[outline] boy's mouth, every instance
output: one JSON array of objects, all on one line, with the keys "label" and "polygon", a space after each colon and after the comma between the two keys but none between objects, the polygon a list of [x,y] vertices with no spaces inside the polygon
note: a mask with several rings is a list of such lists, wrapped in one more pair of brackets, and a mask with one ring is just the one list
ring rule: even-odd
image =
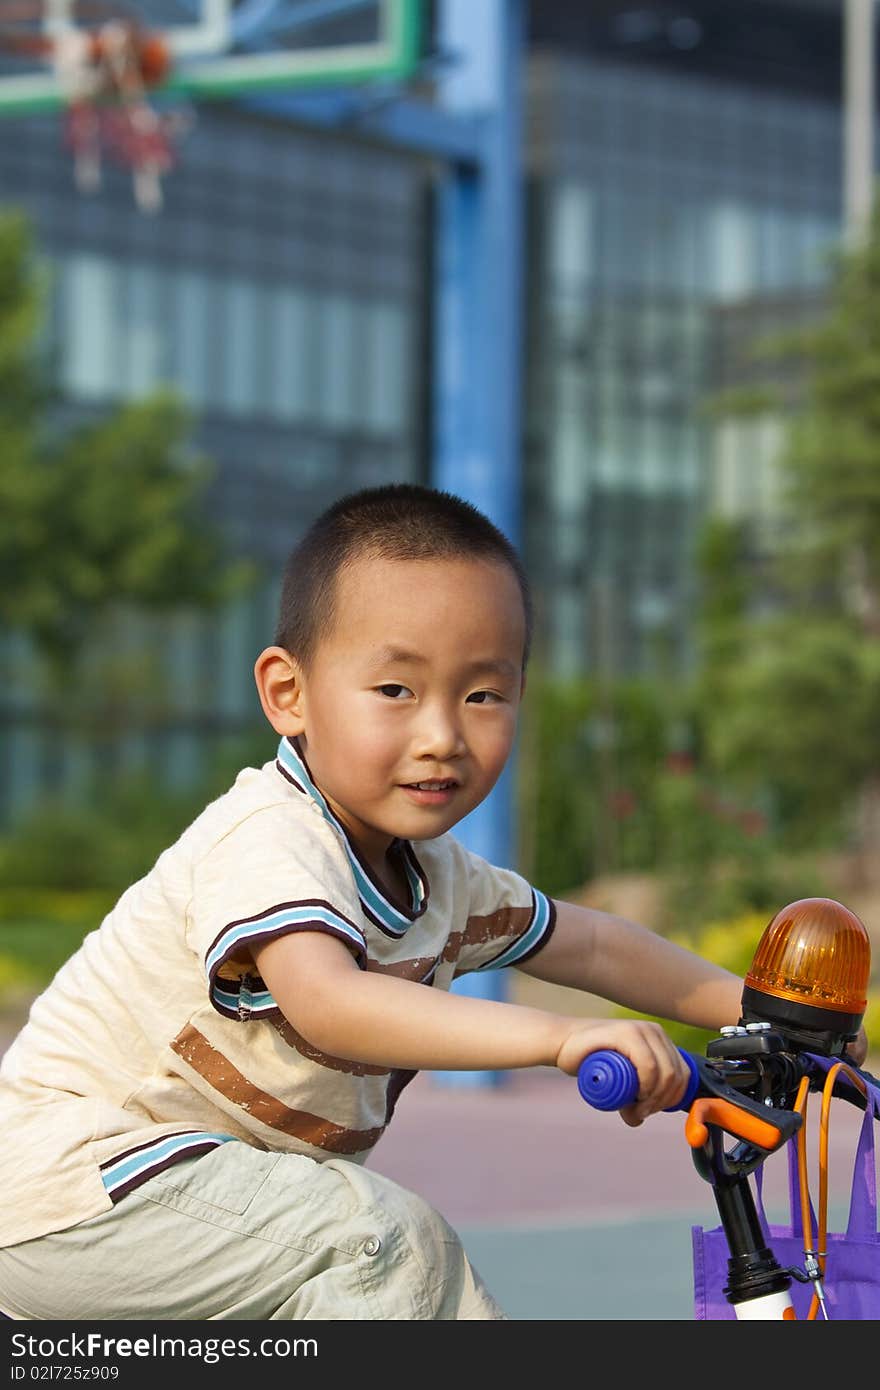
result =
[{"label": "boy's mouth", "polygon": [[454,779],[431,779],[404,785],[412,789],[429,791],[446,790],[451,789],[458,785]]},{"label": "boy's mouth", "polygon": [[437,806],[446,804],[452,797],[459,784],[455,779],[427,779],[422,781],[406,784],[402,784],[402,788],[414,803],[424,806]]}]

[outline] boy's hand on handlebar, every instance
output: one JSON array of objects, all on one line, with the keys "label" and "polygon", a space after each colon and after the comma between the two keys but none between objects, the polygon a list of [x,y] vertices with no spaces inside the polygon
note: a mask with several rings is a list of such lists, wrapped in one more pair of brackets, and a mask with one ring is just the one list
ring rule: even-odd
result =
[{"label": "boy's hand on handlebar", "polygon": [[571,1019],[571,1028],[558,1053],[556,1065],[569,1075],[575,1075],[583,1059],[591,1053],[603,1049],[616,1050],[629,1058],[638,1073],[640,1087],[637,1101],[619,1111],[621,1118],[631,1127],[640,1126],[649,1115],[675,1106],[682,1098],[691,1079],[689,1070],[679,1051],[659,1024],[643,1020],[582,1020]]}]

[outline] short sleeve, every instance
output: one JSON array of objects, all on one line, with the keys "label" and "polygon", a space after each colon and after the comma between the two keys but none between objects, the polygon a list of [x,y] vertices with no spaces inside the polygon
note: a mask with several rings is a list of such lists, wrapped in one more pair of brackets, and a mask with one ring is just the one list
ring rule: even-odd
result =
[{"label": "short sleeve", "polygon": [[520,964],[546,944],[555,926],[555,906],[551,900],[514,871],[500,868],[468,850],[463,850],[469,889],[468,917],[458,955],[456,974],[482,970],[498,969]]},{"label": "short sleeve", "polygon": [[211,1004],[224,1016],[240,1020],[269,1014],[278,1007],[254,968],[252,946],[301,930],[323,931],[344,941],[364,969],[367,951],[356,894],[331,828],[310,812],[308,806],[277,804],[253,812],[224,835],[194,868],[188,927],[189,942],[203,963]]}]

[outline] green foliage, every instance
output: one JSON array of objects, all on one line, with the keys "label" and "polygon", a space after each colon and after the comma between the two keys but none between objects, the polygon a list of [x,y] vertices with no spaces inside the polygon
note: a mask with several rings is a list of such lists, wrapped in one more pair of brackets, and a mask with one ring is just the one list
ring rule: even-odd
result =
[{"label": "green foliage", "polygon": [[661,830],[658,866],[663,887],[657,927],[664,931],[686,932],[698,929],[708,918],[720,914],[733,916],[750,910],[764,911],[766,905],[798,894],[787,891],[800,881],[776,843],[765,813],[760,808],[721,792],[696,767],[660,777],[658,785],[658,820]]},{"label": "green foliage", "polygon": [[766,807],[717,778],[708,777],[693,754],[669,748],[691,717],[683,696],[673,703],[668,685],[646,681],[605,683],[555,680],[545,675],[529,681],[525,734],[519,760],[521,841],[520,860],[524,873],[548,892],[566,895],[600,874],[655,870],[666,883],[666,918],[677,925],[705,920],[706,913],[765,905],[779,892],[781,876]]},{"label": "green foliage", "polygon": [[778,394],[771,388],[764,386],[746,386],[719,393],[704,404],[701,413],[710,417],[734,414],[744,417],[754,416],[759,418],[778,405]]},{"label": "green foliage", "polygon": [[[880,766],[880,440],[880,204],[864,242],[836,257],[825,314],[807,329],[793,330],[763,345],[763,362],[787,370],[798,388],[785,394],[786,430],[778,467],[782,488],[771,555],[749,528],[712,521],[702,548],[703,603],[700,626],[700,673],[695,689],[707,773],[737,789],[739,795],[772,803],[774,824],[788,846],[839,844],[857,827],[857,810],[876,785]],[[747,415],[751,407],[729,396],[719,409]]]},{"label": "green foliage", "polygon": [[174,841],[205,805],[228,788],[242,765],[258,765],[271,756],[271,743],[262,729],[258,735],[232,740],[215,750],[210,774],[184,794],[172,794],[156,774],[99,780],[70,807],[51,799],[36,807],[0,839],[0,891],[7,906],[16,892],[22,908],[32,894],[93,892],[101,898],[116,896],[150,869],[161,852]]},{"label": "green foliage", "polygon": [[[0,887],[30,885],[69,890],[118,889],[143,875],[163,848],[165,837],[159,830],[156,812],[160,802],[155,792],[129,784],[109,795],[103,808],[88,804],[72,808],[50,801],[38,806],[0,842]],[[164,807],[169,831],[174,829],[182,817],[166,803]]]},{"label": "green foliage", "polygon": [[46,986],[58,969],[78,947],[86,934],[98,926],[112,905],[115,894],[97,891],[54,891],[39,887],[0,889],[0,1006],[32,996]]},{"label": "green foliage", "polygon": [[191,422],[181,402],[168,391],[128,404],[70,432],[59,433],[46,412],[50,399],[48,371],[35,346],[44,308],[44,281],[25,221],[18,215],[0,215],[0,451],[0,618],[9,627],[29,634],[47,661],[56,687],[70,681],[72,663],[99,620],[119,605],[154,610],[218,604],[253,578],[252,568],[225,562],[220,539],[200,516],[199,507],[209,475],[207,460],[194,458],[184,442]]},{"label": "green foliage", "polygon": [[27,424],[45,397],[45,387],[41,379],[41,363],[36,345],[45,306],[46,277],[35,261],[28,226],[21,214],[0,215],[0,440],[15,447],[21,423]]},{"label": "green foliage", "polygon": [[662,899],[656,926],[665,933],[679,933],[690,941],[694,940],[707,920],[717,917],[737,917],[743,913],[758,912],[768,919],[780,904],[805,896],[821,896],[826,886],[812,853],[804,856],[781,850],[771,834],[757,835],[726,860],[716,855],[701,865],[696,862],[671,868],[662,875]]},{"label": "green foliage", "polygon": [[[807,577],[833,575],[834,581],[821,596],[832,611],[852,610],[847,574],[850,558],[857,553],[865,563],[863,582],[875,591],[880,564],[880,444],[880,327],[877,320],[880,301],[880,204],[863,245],[838,257],[826,316],[800,335],[790,335],[781,346],[781,353],[797,353],[805,371],[806,390],[801,408],[793,415],[781,464],[787,485],[791,529],[790,544],[784,547],[784,558],[800,553],[811,562],[806,568]],[[807,590],[812,603],[817,599],[815,588]]]},{"label": "green foliage", "polygon": [[522,855],[526,871],[549,892],[562,892],[579,885],[600,871],[641,866],[654,861],[656,826],[652,788],[665,745],[664,691],[648,682],[616,682],[612,689],[584,679],[560,680],[536,672],[531,675],[524,719],[525,732],[519,760],[521,820],[524,824]]},{"label": "green foliage", "polygon": [[78,947],[87,933],[98,927],[112,904],[110,899],[94,894],[36,894],[26,907],[18,906],[15,895],[0,893],[0,1007],[5,1000],[37,992],[46,986],[60,967]]},{"label": "green foliage", "polygon": [[869,1050],[872,1054],[880,1049],[880,989],[871,989],[868,996],[868,1005],[863,1019],[863,1023],[868,1040]]},{"label": "green foliage", "polygon": [[697,559],[703,587],[699,614],[701,623],[710,636],[722,634],[727,625],[741,621],[746,612],[753,586],[746,566],[748,538],[744,525],[713,517],[707,521],[698,540]]},{"label": "green foliage", "polygon": [[853,624],[785,614],[750,626],[748,655],[728,671],[722,688],[717,691],[711,717],[707,719],[706,744],[713,765],[734,785],[746,791],[770,783],[774,790],[776,808],[794,843],[814,842],[841,824],[841,817],[878,753],[876,653],[867,648]]},{"label": "green foliage", "polygon": [[272,756],[272,740],[263,728],[216,748],[210,775],[186,795],[172,796],[157,778],[148,776],[99,781],[75,808],[47,802],[0,839],[0,1006],[26,997],[45,986],[90,930],[96,929],[121,893],[150,869],[158,857],[206,805],[230,786],[241,766],[257,766]]},{"label": "green foliage", "polygon": [[78,430],[52,447],[20,449],[4,461],[0,518],[0,615],[8,626],[26,631],[58,666],[69,665],[99,618],[120,604],[156,610],[213,605],[231,595],[247,576],[221,559],[220,541],[196,520],[195,506],[208,476],[204,461],[187,460],[180,445],[189,422],[183,407],[171,395],[159,394],[147,401],[126,405],[104,420]]}]

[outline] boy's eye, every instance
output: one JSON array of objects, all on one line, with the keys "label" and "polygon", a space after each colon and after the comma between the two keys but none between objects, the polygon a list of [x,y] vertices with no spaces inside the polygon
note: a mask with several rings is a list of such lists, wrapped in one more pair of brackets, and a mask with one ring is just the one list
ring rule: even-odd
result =
[{"label": "boy's eye", "polygon": [[493,703],[499,701],[502,697],[494,691],[482,690],[473,693],[467,697],[468,702],[483,704],[488,703]]},{"label": "boy's eye", "polygon": [[408,688],[401,684],[395,683],[385,683],[377,688],[381,693],[391,699],[400,699],[403,695],[408,695],[412,693]]}]

